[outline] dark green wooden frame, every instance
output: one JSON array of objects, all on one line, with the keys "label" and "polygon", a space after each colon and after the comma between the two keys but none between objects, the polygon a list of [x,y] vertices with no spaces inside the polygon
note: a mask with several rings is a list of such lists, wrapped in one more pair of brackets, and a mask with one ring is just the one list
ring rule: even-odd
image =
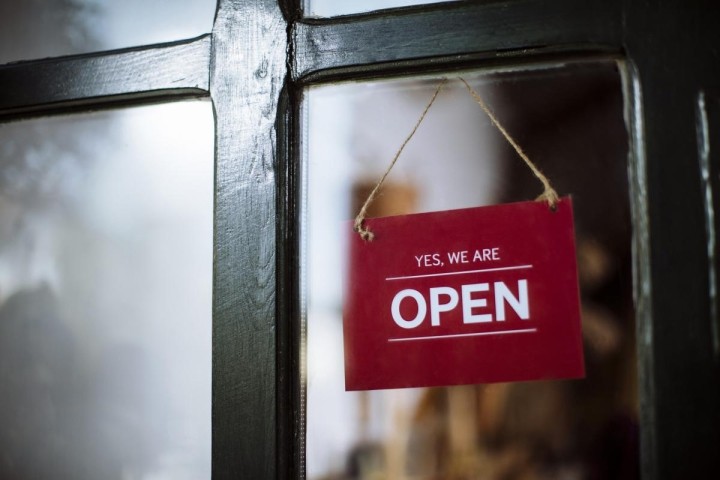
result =
[{"label": "dark green wooden frame", "polygon": [[720,444],[720,358],[712,332],[718,330],[709,258],[715,259],[712,221],[713,183],[702,179],[700,155],[704,171],[717,171],[718,153],[705,151],[707,131],[719,132],[716,119],[710,127],[704,106],[715,101],[720,80],[720,36],[714,24],[718,11],[712,2],[669,0],[533,0],[465,2],[406,8],[330,19],[303,19],[300,7],[293,0],[220,0],[212,33],[182,42],[0,66],[0,120],[196,97],[210,97],[216,117],[216,159],[213,312],[212,478],[303,478],[303,405],[300,357],[299,227],[299,113],[304,87],[347,79],[380,78],[601,54],[617,56],[624,68],[631,149],[628,162],[633,215],[642,433],[642,465],[644,479],[698,478],[715,474]]}]

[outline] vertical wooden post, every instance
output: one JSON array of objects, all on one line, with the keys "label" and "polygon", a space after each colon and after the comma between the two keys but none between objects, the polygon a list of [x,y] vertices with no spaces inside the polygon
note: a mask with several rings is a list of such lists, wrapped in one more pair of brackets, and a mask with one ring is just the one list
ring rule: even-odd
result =
[{"label": "vertical wooden post", "polygon": [[277,477],[278,442],[277,436],[276,257],[276,203],[277,143],[276,124],[280,95],[286,74],[287,26],[276,0],[220,0],[213,32],[210,89],[216,116],[216,178],[213,297],[213,385],[212,402],[213,434],[212,479],[272,479]]}]

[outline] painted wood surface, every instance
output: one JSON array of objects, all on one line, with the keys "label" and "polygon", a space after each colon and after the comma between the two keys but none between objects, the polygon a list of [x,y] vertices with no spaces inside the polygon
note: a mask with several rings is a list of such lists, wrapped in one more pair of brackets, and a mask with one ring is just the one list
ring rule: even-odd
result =
[{"label": "painted wood surface", "polygon": [[697,99],[700,91],[716,91],[720,82],[720,39],[714,24],[718,9],[712,2],[667,0],[633,1],[529,0],[440,4],[330,19],[293,20],[299,9],[296,2],[283,2],[282,9],[272,0],[220,0],[213,34],[182,42],[0,66],[0,119],[210,95],[216,112],[216,172],[213,330],[213,478],[297,478],[302,476],[302,388],[299,382],[301,336],[297,240],[299,229],[300,173],[299,154],[301,90],[312,83],[482,66],[502,58],[521,63],[538,52],[625,53],[630,74],[627,78],[628,119],[633,143],[630,162],[636,244],[636,296],[641,390],[644,479],[703,478],[714,471],[720,440],[720,365],[714,353],[709,288],[705,193],[698,161]]},{"label": "painted wood surface", "polygon": [[276,126],[279,98],[286,72],[287,27],[277,3],[270,0],[251,2],[239,0],[220,0],[214,28],[210,90],[216,114],[216,170],[213,305],[212,467],[213,479],[269,479],[277,477],[277,463],[282,454],[277,448],[276,286],[277,216],[276,199],[277,163],[276,150],[278,142]]},{"label": "painted wood surface", "polygon": [[306,19],[295,24],[293,31],[294,49],[293,78],[313,77],[324,70],[349,70],[348,76],[356,76],[364,70],[387,71],[396,62],[420,61],[427,68],[442,57],[463,61],[463,57],[485,53],[484,58],[511,55],[518,56],[530,50],[548,48],[555,50],[562,48],[577,50],[618,49],[621,39],[621,10],[617,1],[590,1],[558,0],[550,2],[539,0],[523,0],[514,2],[457,2],[418,8],[405,8],[379,13],[341,17],[334,19]]},{"label": "painted wood surface", "polygon": [[717,474],[717,453],[720,448],[720,363],[714,354],[709,291],[707,241],[704,212],[704,198],[699,158],[700,153],[697,99],[702,90],[720,86],[720,36],[715,25],[718,9],[713,3],[700,1],[687,3],[667,0],[655,0],[641,5],[628,0],[624,9],[624,45],[633,73],[633,102],[637,114],[635,156],[644,156],[644,185],[635,195],[646,195],[647,216],[634,218],[636,232],[642,233],[642,222],[648,222],[648,259],[639,258],[638,271],[643,274],[637,281],[641,301],[648,300],[639,314],[638,344],[640,365],[643,462],[644,478],[673,479],[700,477]]},{"label": "painted wood surface", "polygon": [[56,109],[83,108],[92,104],[97,105],[127,101],[135,102],[208,95],[209,83],[211,37],[206,35],[196,39],[182,42],[91,54],[15,63],[0,66],[0,116],[17,116],[34,112],[38,114]]}]

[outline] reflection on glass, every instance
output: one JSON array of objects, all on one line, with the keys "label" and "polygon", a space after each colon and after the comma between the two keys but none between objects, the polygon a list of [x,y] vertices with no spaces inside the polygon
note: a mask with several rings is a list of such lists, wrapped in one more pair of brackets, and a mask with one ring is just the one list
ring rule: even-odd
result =
[{"label": "reflection on glass", "polygon": [[187,479],[210,478],[211,307],[213,171],[213,118],[208,102],[188,102],[88,115],[43,119],[0,125],[0,406],[0,479]]},{"label": "reflection on glass", "polygon": [[445,2],[449,0],[365,0],[361,2],[355,2],[331,0],[305,0],[305,15],[309,17],[327,17],[368,12],[384,9]]},{"label": "reflection on glass", "polygon": [[191,38],[211,31],[217,0],[184,0],[172,2],[161,0],[127,0],[123,1],[99,0],[33,0],[11,1],[0,1],[0,63],[65,55],[151,44]]},{"label": "reflection on glass", "polygon": [[[502,123],[563,195],[572,194],[574,202],[587,379],[358,392],[344,392],[342,334],[342,281],[347,249],[339,232],[341,223],[353,217],[420,115],[440,79],[421,79],[316,87],[308,91],[307,180],[305,242],[307,296],[307,477],[312,480],[349,479],[638,479],[638,427],[629,216],[626,165],[627,150],[620,76],[614,61],[539,66],[523,70],[463,75],[491,106]],[[534,199],[543,188],[458,81],[451,81],[437,100],[390,175],[369,217],[449,209]]]}]

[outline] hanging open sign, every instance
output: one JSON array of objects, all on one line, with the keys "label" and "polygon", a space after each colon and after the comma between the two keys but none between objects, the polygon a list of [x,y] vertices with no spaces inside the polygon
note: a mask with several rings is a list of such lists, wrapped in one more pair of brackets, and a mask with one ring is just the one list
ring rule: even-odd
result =
[{"label": "hanging open sign", "polygon": [[584,367],[571,199],[563,197],[552,211],[545,202],[529,202],[365,220],[374,235],[373,241],[366,241],[353,233],[350,242],[350,260],[344,316],[345,378],[347,390],[359,390],[583,377]]}]

